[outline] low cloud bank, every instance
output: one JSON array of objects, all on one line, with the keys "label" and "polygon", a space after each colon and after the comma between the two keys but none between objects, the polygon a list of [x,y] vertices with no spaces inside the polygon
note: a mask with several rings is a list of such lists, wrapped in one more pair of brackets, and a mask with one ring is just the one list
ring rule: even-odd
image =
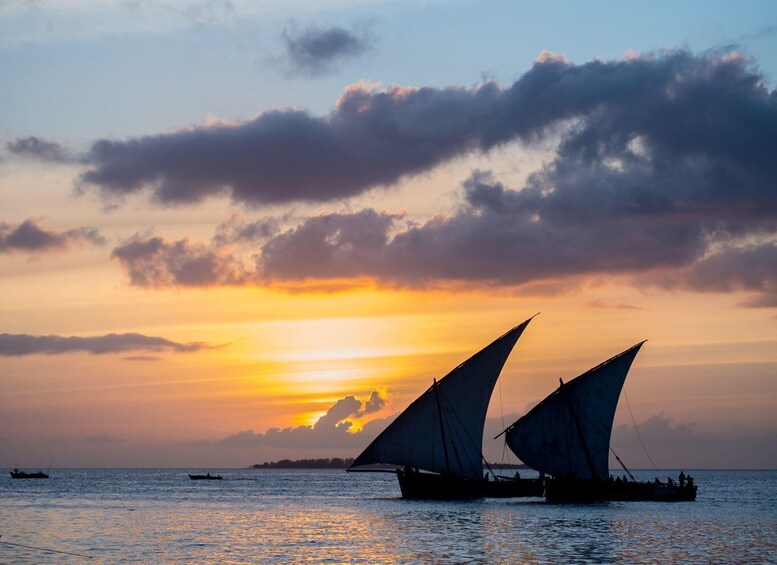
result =
[{"label": "low cloud bank", "polygon": [[[773,431],[759,431],[733,430],[729,433],[704,431],[692,423],[680,423],[660,413],[649,418],[637,427],[648,452],[659,469],[696,468],[740,468],[773,469],[777,464],[777,433]],[[652,465],[642,446],[634,426],[622,425],[613,430],[612,446],[626,464],[636,468],[652,469]],[[611,460],[611,467],[618,468],[617,461]]]},{"label": "low cloud bank", "polygon": [[311,426],[302,426],[283,428],[271,428],[263,433],[258,433],[251,430],[242,431],[212,443],[233,447],[256,447],[261,446],[299,448],[321,448],[325,447],[357,449],[376,436],[389,422],[383,419],[373,419],[366,423],[360,431],[352,432],[353,420],[377,412],[386,405],[386,399],[377,391],[373,391],[367,400],[362,401],[351,395],[338,400],[332,407]]},{"label": "low cloud bank", "polygon": [[0,356],[10,357],[15,356],[25,356],[38,354],[53,355],[82,352],[98,355],[136,351],[162,352],[167,351],[182,353],[188,353],[216,347],[203,342],[180,343],[160,337],[148,336],[136,333],[108,334],[100,336],[86,337],[46,335],[11,334],[3,333],[0,337]]}]

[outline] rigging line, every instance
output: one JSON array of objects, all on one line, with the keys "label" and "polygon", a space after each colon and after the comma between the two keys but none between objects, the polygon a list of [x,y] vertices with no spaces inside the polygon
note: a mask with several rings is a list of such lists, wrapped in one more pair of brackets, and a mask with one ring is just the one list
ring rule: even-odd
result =
[{"label": "rigging line", "polygon": [[64,551],[46,548],[23,544],[11,542],[0,540],[0,544],[19,547],[23,548],[43,551],[60,554],[66,555],[77,556],[82,557],[88,559],[92,559],[95,557],[83,554]]},{"label": "rigging line", "polygon": [[637,482],[635,478],[631,472],[625,465],[617,454],[611,446],[609,449],[615,457],[621,466],[626,472],[633,481]]},{"label": "rigging line", "polygon": [[636,432],[640,442],[648,458],[656,471],[662,472],[656,465],[653,460],[648,451],[642,439],[635,420],[632,412],[626,391],[624,385],[623,390],[624,397],[626,400],[628,409]]},{"label": "rigging line", "polygon": [[[591,429],[602,438],[608,440],[608,449],[613,454],[620,465],[633,480],[636,481],[630,470],[626,466],[620,458],[617,453],[610,444],[609,438],[606,437],[602,430],[598,428],[597,423],[591,415],[583,408],[581,411],[582,415],[585,416],[592,425]],[[654,467],[659,472],[661,472],[654,463],[643,442],[636,425],[625,390],[625,383],[622,389],[623,394],[626,399],[628,408],[636,431],[644,450]]]},{"label": "rigging line", "polygon": [[[501,378],[497,382],[499,389],[499,398],[500,410],[502,429],[505,429],[504,413],[503,406],[502,395]],[[505,463],[505,459],[507,458],[508,465],[510,461],[509,452],[507,448],[506,437],[504,438],[503,445],[501,463],[502,467]]]}]

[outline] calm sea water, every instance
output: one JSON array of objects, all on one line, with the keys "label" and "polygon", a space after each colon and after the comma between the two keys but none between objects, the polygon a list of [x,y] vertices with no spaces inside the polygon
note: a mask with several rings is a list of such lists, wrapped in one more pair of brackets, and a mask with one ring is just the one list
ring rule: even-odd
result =
[{"label": "calm sea water", "polygon": [[[0,541],[32,545],[95,556],[90,562],[217,562],[222,563],[301,562],[427,563],[436,562],[530,563],[679,562],[760,563],[777,561],[777,471],[693,471],[700,488],[696,503],[611,503],[591,505],[552,505],[536,499],[488,500],[464,502],[422,502],[401,500],[395,476],[384,474],[354,474],[325,470],[218,470],[224,481],[189,481],[187,473],[199,470],[53,469],[49,480],[11,480],[6,469],[0,481]],[[83,563],[85,559],[0,544],[0,563]],[[656,473],[642,472],[639,476],[651,479]]]}]

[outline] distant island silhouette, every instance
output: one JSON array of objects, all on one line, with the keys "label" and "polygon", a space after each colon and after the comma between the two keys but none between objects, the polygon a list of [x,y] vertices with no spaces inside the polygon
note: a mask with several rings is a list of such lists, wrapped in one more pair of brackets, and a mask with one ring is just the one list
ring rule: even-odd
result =
[{"label": "distant island silhouette", "polygon": [[249,468],[260,469],[344,469],[350,466],[354,460],[353,458],[321,458],[317,459],[306,459],[294,460],[284,459],[274,462],[267,462],[259,464],[254,464]]},{"label": "distant island silhouette", "polygon": [[[253,464],[248,468],[259,469],[347,469],[353,462],[355,458],[319,458],[317,459],[304,459],[294,460],[284,459],[273,462],[266,462],[259,464]],[[522,464],[496,463],[491,463],[490,467],[505,469],[529,469],[526,465]]]}]

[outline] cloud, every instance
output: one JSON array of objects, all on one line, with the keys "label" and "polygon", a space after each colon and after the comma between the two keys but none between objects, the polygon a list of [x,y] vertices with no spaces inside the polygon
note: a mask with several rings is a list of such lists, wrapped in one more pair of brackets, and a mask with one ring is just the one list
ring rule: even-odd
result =
[{"label": "cloud", "polygon": [[6,143],[7,149],[14,155],[50,162],[66,163],[74,161],[75,159],[71,152],[58,143],[33,136],[21,138]]},{"label": "cloud", "polygon": [[124,357],[123,356],[122,360],[129,361],[138,361],[147,362],[158,361],[162,359],[156,356],[144,355],[137,355]]},{"label": "cloud", "polygon": [[355,195],[373,186],[388,185],[465,153],[487,150],[517,139],[529,144],[554,136],[560,141],[551,160],[529,176],[524,186],[508,187],[488,171],[474,171],[461,187],[461,204],[453,213],[418,224],[403,224],[399,215],[368,209],[350,213],[317,215],[283,231],[258,224],[254,264],[248,266],[228,243],[241,240],[239,225],[208,244],[139,237],[130,243],[132,253],[122,256],[125,245],[114,251],[137,286],[245,284],[293,285],[303,281],[367,278],[386,285],[418,287],[454,284],[548,288],[591,276],[622,276],[640,284],[661,277],[663,286],[683,286],[697,291],[752,292],[751,306],[774,305],[774,243],[777,239],[777,163],[770,148],[777,146],[777,93],[770,91],[752,62],[738,54],[676,51],[575,65],[548,53],[508,89],[489,82],[473,88],[391,88],[379,91],[363,86],[348,89],[330,116],[316,119],[301,111],[275,111],[236,126],[221,126],[121,142],[100,141],[92,148],[92,167],[83,177],[110,194],[119,195],[150,187],[157,199],[167,203],[191,201],[225,191],[244,203],[325,200]]},{"label": "cloud", "polygon": [[157,287],[166,286],[195,286],[238,285],[246,283],[248,275],[239,260],[220,248],[197,242],[193,243],[186,239],[175,242],[169,242],[160,237],[144,238],[138,235],[125,241],[113,250],[112,258],[117,258],[129,275],[132,285]]},{"label": "cloud", "polygon": [[203,342],[180,343],[160,337],[148,336],[136,333],[108,334],[100,336],[86,337],[46,335],[10,334],[4,333],[0,335],[0,357],[23,356],[39,354],[54,355],[78,352],[85,352],[96,355],[119,353],[130,351],[149,351],[156,352],[169,351],[183,353],[193,352],[216,347]]},{"label": "cloud", "polygon": [[327,279],[356,277],[375,274],[383,271],[383,254],[389,242],[389,231],[400,216],[366,209],[359,212],[350,214],[324,214],[309,218],[298,226],[271,239],[264,245],[258,261],[261,272],[267,277],[286,280],[313,278]]},{"label": "cloud", "polygon": [[106,241],[98,229],[90,227],[81,227],[58,232],[46,229],[40,225],[41,218],[30,218],[17,225],[0,222],[0,254],[16,252],[38,253],[64,250],[74,245],[82,244],[103,245]]},{"label": "cloud", "polygon": [[280,229],[279,222],[273,218],[262,219],[254,222],[246,222],[237,215],[233,215],[228,221],[221,224],[217,227],[216,233],[213,239],[214,244],[218,246],[225,246],[237,243],[251,243],[264,241],[276,235]]},{"label": "cloud", "polygon": [[700,430],[694,423],[679,423],[661,413],[649,418],[638,426],[639,437],[633,425],[622,425],[613,430],[612,446],[626,464],[636,468],[652,468],[651,464],[642,447],[642,441],[658,467],[667,468],[773,468],[777,463],[777,435],[773,430],[764,432],[735,430],[723,433]]},{"label": "cloud", "polygon": [[300,31],[294,26],[289,26],[282,31],[282,38],[286,52],[286,62],[290,74],[303,75],[314,77],[330,73],[334,71],[337,64],[347,59],[357,57],[372,49],[372,42],[365,32],[359,35],[352,31],[338,26],[323,28],[316,26],[310,26]]},{"label": "cloud", "polygon": [[363,402],[351,395],[338,400],[313,426],[301,426],[285,428],[271,428],[263,433],[257,433],[252,430],[244,430],[215,442],[217,444],[234,447],[250,447],[263,446],[308,448],[327,447],[339,447],[358,448],[377,435],[389,422],[383,419],[374,419],[366,423],[360,431],[354,432],[352,419],[376,412],[385,405],[386,399],[377,391],[373,391],[368,400]]},{"label": "cloud", "polygon": [[[566,192],[570,204],[583,200],[587,212],[611,204],[613,214],[637,203],[642,209],[672,206],[675,214],[682,214],[684,201],[705,190],[713,208],[722,206],[737,192],[753,195],[770,191],[777,166],[769,150],[777,140],[777,102],[759,73],[747,59],[738,55],[676,51],[628,58],[620,61],[595,61],[577,66],[557,57],[544,57],[507,89],[491,81],[471,88],[393,87],[377,90],[358,85],[347,89],[328,116],[317,118],[302,110],[273,110],[239,124],[218,124],[122,141],[104,139],[95,142],[83,160],[87,166],[80,180],[82,189],[94,188],[110,200],[148,189],[161,204],[185,204],[228,193],[234,201],[250,205],[299,201],[322,202],[354,196],[375,187],[392,185],[406,177],[419,174],[461,155],[492,149],[518,139],[529,145],[553,136],[561,138],[556,161],[535,179],[537,197],[550,184],[578,181],[602,186],[591,195]],[[651,193],[657,182],[678,193],[669,201]],[[601,202],[623,184],[632,197]],[[760,214],[764,209],[732,208],[731,215]],[[571,215],[578,221],[587,221],[586,213]]]},{"label": "cloud", "polygon": [[755,307],[777,307],[777,240],[768,243],[736,247],[728,247],[710,254],[690,267],[681,279],[681,283],[687,288],[702,291],[720,292],[743,291],[757,292],[756,296],[744,304]]},{"label": "cloud", "polygon": [[370,396],[368,400],[364,402],[363,408],[361,412],[364,415],[376,412],[383,408],[386,403],[386,399],[380,395],[379,391],[373,391]]}]

